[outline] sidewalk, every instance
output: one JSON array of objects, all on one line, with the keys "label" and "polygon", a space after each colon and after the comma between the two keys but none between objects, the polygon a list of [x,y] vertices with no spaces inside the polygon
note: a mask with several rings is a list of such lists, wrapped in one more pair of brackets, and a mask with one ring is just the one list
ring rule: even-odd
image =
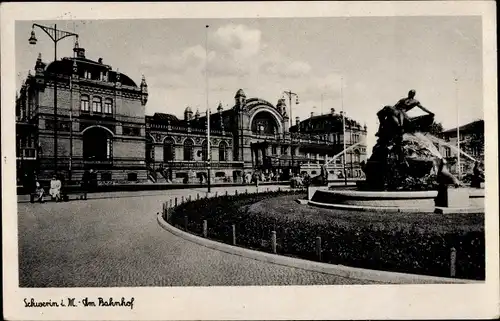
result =
[{"label": "sidewalk", "polygon": [[[198,193],[203,198],[207,193],[207,186],[197,185],[172,185],[172,188],[168,189],[155,189],[133,190],[103,191],[92,192],[87,194],[87,199],[103,199],[112,198],[135,197],[166,195],[175,195],[180,197],[183,195],[192,195],[192,197],[196,197]],[[234,184],[230,185],[222,185],[212,186],[210,196],[215,196],[215,192],[219,195],[225,194],[226,189],[229,194],[234,194],[237,189],[239,193],[247,191],[254,193],[256,189],[255,185],[242,185],[244,184],[237,185]],[[279,188],[282,190],[286,190],[290,189],[290,185],[283,182],[268,182],[265,184],[259,184],[259,192],[277,190]],[[344,182],[333,182],[329,183],[330,188],[331,186],[340,188],[345,187],[351,188],[355,186],[355,182],[348,182],[347,187]],[[76,191],[71,191],[68,193],[69,201],[74,201],[79,200],[83,193]],[[29,195],[24,194],[17,196],[17,203],[29,203],[30,199]],[[47,194],[43,199],[47,202],[52,202]]]},{"label": "sidewalk", "polygon": [[[211,188],[211,193],[208,193],[206,187],[185,187],[180,189],[160,190],[130,191],[101,192],[89,193],[87,195],[87,200],[98,199],[126,198],[137,197],[156,196],[177,197],[181,198],[183,196],[187,199],[190,195],[192,199],[196,199],[196,197],[206,197],[207,193],[210,198],[216,195],[222,196],[228,191],[228,195],[234,195],[236,190],[239,193],[245,193],[246,190],[249,193],[255,193],[257,190],[255,185],[244,185],[240,186],[220,186]],[[261,185],[258,189],[259,192],[270,191],[281,189],[282,190],[289,190],[291,187],[275,184],[273,185]],[[69,201],[79,201],[83,193],[68,193]],[[18,195],[18,203],[29,203],[30,199],[29,195]],[[50,196],[45,196],[44,198],[45,202],[54,202],[50,200]]]}]

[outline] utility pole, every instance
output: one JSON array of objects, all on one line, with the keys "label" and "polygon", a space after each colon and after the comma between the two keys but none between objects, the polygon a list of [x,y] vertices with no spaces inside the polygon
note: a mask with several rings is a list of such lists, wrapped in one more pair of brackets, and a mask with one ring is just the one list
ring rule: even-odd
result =
[{"label": "utility pole", "polygon": [[[289,100],[290,115],[289,122],[290,122],[289,126],[292,127],[293,122],[292,105],[292,97],[295,96],[297,106],[299,103],[298,94],[293,92],[290,90],[286,91],[283,92],[288,96]],[[290,141],[291,165],[291,173],[293,177],[294,159],[294,155],[293,144],[292,133],[290,133]]]},{"label": "utility pole", "polygon": [[323,92],[321,95],[321,115],[323,115]]},{"label": "utility pole", "polygon": [[294,95],[296,99],[296,103],[298,106],[299,102],[297,93],[291,92],[293,91],[288,90],[283,92],[288,96],[289,100],[290,116],[290,121],[289,119],[290,124],[290,128],[293,124],[293,120],[292,107],[292,98]]},{"label": "utility pole", "polygon": [[69,163],[68,170],[69,168],[68,174],[68,178],[69,182],[67,183],[71,182],[72,178],[72,167],[73,147],[73,121],[72,117],[73,103],[73,96],[72,79],[73,75],[71,75],[69,80],[70,98],[70,105],[69,116],[70,122],[69,126],[70,132],[70,152]]}]

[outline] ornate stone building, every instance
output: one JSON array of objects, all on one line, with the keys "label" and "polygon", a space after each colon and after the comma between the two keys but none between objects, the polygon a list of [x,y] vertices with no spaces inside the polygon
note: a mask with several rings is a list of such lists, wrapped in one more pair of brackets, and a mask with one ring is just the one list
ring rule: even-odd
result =
[{"label": "ornate stone building", "polygon": [[[96,61],[85,58],[85,50],[76,44],[73,57],[60,59],[47,65],[39,55],[35,65],[35,75],[29,74],[16,99],[18,178],[21,184],[24,175],[36,172],[42,180],[48,179],[56,172],[70,181],[79,181],[85,169],[97,170],[97,180],[102,184],[133,182],[193,182],[206,181],[208,170],[207,115],[186,108],[183,119],[171,114],[157,113],[151,116],[145,116],[145,108],[148,98],[148,89],[144,76],[139,86],[127,76],[103,63],[102,58]],[[333,178],[343,171],[343,117],[332,110],[330,114],[311,117],[301,122],[298,118],[291,128],[285,100],[280,98],[275,105],[260,98],[248,98],[241,89],[235,94],[233,107],[224,109],[221,104],[212,111],[210,117],[210,173],[213,182],[238,182],[248,173],[258,171],[274,178],[288,179],[291,174],[308,173],[313,176],[319,174],[321,165],[325,163]],[[346,154],[347,174],[350,178],[362,176],[360,162],[366,159],[366,128],[349,118],[345,118],[346,146],[350,147]],[[57,93],[57,110],[55,106],[55,93]]]},{"label": "ornate stone building", "polygon": [[[147,85],[144,77],[139,86],[126,75],[114,70],[100,59],[96,61],[85,58],[85,48],[79,48],[77,43],[74,49],[74,57],[58,60],[46,65],[39,54],[35,67],[35,75],[29,74],[22,87],[16,101],[18,168],[18,178],[22,180],[22,175],[33,171],[37,172],[41,179],[48,179],[56,172],[64,175],[65,179],[79,181],[85,169],[95,169],[98,173],[98,181],[137,181],[146,180],[147,175],[144,157],[145,151],[145,107],[148,96]],[[54,97],[57,97],[57,112],[55,117],[55,105]],[[55,146],[54,138],[58,139]]]},{"label": "ornate stone building", "polygon": [[[334,177],[343,171],[343,139],[342,116],[332,110],[329,115],[312,116],[302,122],[296,119],[296,125],[290,127],[285,100],[280,98],[275,106],[261,98],[247,98],[245,93],[241,89],[236,92],[233,108],[224,110],[221,103],[210,116],[210,147],[212,180],[216,182],[227,181],[236,182],[241,181],[244,174],[257,170],[271,176],[287,180],[292,173],[308,173],[314,176],[319,174],[321,165],[326,163],[330,174]],[[178,182],[207,180],[207,117],[197,112],[193,115],[191,108],[187,107],[182,120],[173,115],[157,113],[152,116],[146,116],[147,142],[146,162],[152,181],[167,181]],[[346,146],[355,146],[346,153],[347,173],[348,177],[361,177],[360,161],[366,160],[366,129],[352,119],[346,118]]]}]

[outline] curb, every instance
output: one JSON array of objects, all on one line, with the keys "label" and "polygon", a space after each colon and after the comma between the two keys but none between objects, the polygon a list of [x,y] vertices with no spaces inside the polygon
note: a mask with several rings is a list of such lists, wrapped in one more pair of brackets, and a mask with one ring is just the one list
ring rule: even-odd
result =
[{"label": "curb", "polygon": [[482,208],[475,207],[465,208],[443,207],[436,207],[434,213],[439,214],[451,215],[454,214],[469,214],[473,215],[480,214],[484,214],[486,209]]},{"label": "curb", "polygon": [[309,200],[307,204],[318,207],[323,208],[337,209],[350,210],[360,211],[379,212],[391,212],[398,213],[407,212],[430,213],[434,213],[435,207],[431,208],[425,209],[414,207],[406,207],[404,208],[398,207],[378,206],[380,207],[370,206],[353,205],[341,204],[336,204],[322,203]]},{"label": "curb", "polygon": [[157,214],[157,219],[160,226],[167,231],[179,237],[202,246],[227,253],[236,255],[264,262],[316,272],[352,279],[362,280],[390,284],[427,284],[431,283],[438,284],[470,284],[483,283],[483,281],[468,280],[420,275],[395,272],[380,271],[336,265],[312,261],[273,254],[247,249],[203,238],[181,230],[173,226],[164,220],[161,214]]}]

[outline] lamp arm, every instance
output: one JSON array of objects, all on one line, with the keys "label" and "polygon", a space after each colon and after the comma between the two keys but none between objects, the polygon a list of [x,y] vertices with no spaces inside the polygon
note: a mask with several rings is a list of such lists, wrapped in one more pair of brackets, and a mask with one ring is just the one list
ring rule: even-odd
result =
[{"label": "lamp arm", "polygon": [[[34,23],[31,28],[37,27],[44,31],[54,42],[57,42],[65,38],[70,36],[74,36],[78,39],[78,34],[49,27],[41,25]],[[58,37],[58,33],[62,34]]]}]

